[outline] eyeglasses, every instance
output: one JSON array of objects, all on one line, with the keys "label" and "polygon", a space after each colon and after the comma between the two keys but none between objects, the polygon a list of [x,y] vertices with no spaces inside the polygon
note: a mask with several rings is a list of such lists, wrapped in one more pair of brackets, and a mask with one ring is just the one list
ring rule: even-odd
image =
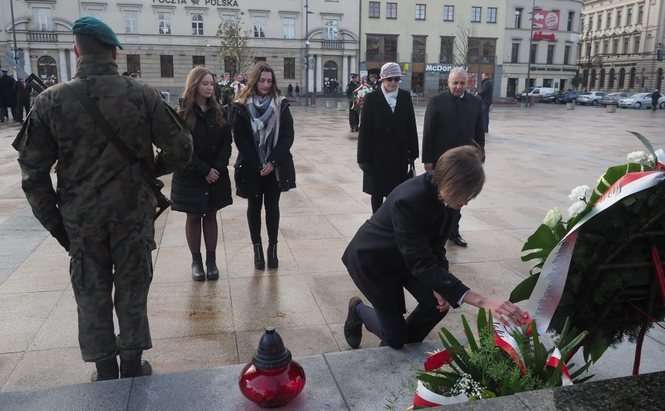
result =
[{"label": "eyeglasses", "polygon": [[391,78],[386,78],[382,80],[384,81],[393,82],[397,82],[401,81],[401,77],[389,77]]}]

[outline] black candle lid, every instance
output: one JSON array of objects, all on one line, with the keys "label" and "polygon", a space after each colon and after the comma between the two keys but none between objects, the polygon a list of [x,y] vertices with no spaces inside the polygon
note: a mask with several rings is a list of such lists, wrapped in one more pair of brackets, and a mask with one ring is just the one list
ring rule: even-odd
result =
[{"label": "black candle lid", "polygon": [[271,369],[282,368],[290,363],[292,356],[289,350],[285,346],[280,336],[276,331],[274,327],[267,327],[263,336],[261,337],[258,348],[253,358],[253,362],[257,369]]}]

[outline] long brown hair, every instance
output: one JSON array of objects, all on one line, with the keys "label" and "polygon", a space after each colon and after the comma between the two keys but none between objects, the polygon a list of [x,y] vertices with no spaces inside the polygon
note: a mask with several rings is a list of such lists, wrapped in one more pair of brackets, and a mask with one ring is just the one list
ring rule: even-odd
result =
[{"label": "long brown hair", "polygon": [[[196,66],[190,70],[186,79],[186,84],[182,95],[183,101],[182,107],[178,111],[181,117],[185,120],[193,131],[196,121],[196,116],[193,111],[196,103],[196,96],[198,88],[201,82],[206,75],[210,75],[214,83],[214,74],[208,69],[202,66]],[[224,116],[221,107],[217,101],[214,92],[211,97],[207,99],[207,103],[208,109],[214,110],[216,114],[216,121],[221,128],[224,124]]]},{"label": "long brown hair", "polygon": [[277,85],[276,77],[273,68],[266,63],[258,62],[249,73],[247,86],[243,89],[236,99],[235,101],[241,104],[245,104],[248,97],[253,96],[258,94],[257,84],[263,71],[271,73],[273,78],[272,89],[270,93],[273,97],[278,97],[281,93]]}]

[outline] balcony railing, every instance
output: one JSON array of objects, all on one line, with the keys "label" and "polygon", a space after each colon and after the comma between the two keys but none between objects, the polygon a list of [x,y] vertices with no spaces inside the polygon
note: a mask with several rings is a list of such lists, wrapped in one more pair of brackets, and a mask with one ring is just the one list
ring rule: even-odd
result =
[{"label": "balcony railing", "polygon": [[341,40],[322,40],[322,48],[325,49],[344,49],[344,42]]},{"label": "balcony railing", "polygon": [[27,31],[27,38],[29,42],[45,42],[49,43],[54,42],[58,42],[58,36],[57,32],[41,31]]}]

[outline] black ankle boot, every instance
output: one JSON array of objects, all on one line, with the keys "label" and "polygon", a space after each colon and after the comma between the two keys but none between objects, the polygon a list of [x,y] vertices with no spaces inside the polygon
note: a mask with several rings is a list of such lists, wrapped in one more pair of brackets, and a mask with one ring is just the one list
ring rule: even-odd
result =
[{"label": "black ankle boot", "polygon": [[96,382],[100,381],[118,379],[119,377],[119,368],[116,356],[114,354],[113,356],[105,359],[99,360],[95,362],[96,367],[96,371],[92,375],[91,382]]},{"label": "black ankle boot", "polygon": [[152,375],[152,368],[149,362],[142,360],[142,351],[138,350],[132,350],[130,351],[124,351],[120,353],[120,378],[131,378]]},{"label": "black ankle boot", "polygon": [[255,269],[258,270],[264,270],[265,268],[265,260],[261,242],[253,245],[254,255],[254,261]]},{"label": "black ankle boot", "polygon": [[218,268],[216,264],[216,257],[215,252],[207,252],[206,263],[206,267],[207,271],[206,276],[207,280],[211,281],[215,281],[219,279],[219,272]]},{"label": "black ankle boot", "polygon": [[277,269],[279,263],[277,255],[277,243],[270,243],[268,246],[267,252],[268,256],[268,268],[271,269]]},{"label": "black ankle boot", "polygon": [[202,257],[200,253],[193,253],[192,256],[192,279],[195,281],[204,281],[206,277],[205,270],[204,272]]}]

